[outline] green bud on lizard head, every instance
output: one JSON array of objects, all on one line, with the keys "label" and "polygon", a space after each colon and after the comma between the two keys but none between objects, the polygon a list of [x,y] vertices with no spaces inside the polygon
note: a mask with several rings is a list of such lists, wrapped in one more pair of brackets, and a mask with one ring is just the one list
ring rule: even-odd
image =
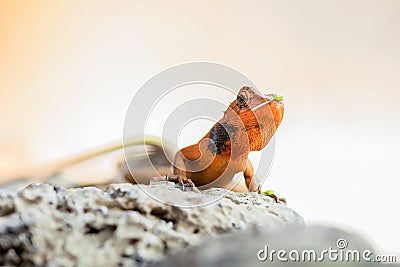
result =
[{"label": "green bud on lizard head", "polygon": [[274,95],[273,98],[274,101],[278,101],[279,102],[283,100],[283,96],[279,95]]}]

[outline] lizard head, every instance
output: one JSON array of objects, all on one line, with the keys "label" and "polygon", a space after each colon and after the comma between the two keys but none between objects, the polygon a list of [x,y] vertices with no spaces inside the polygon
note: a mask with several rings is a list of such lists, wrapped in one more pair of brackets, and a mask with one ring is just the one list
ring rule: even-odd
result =
[{"label": "lizard head", "polygon": [[[284,112],[284,104],[281,102],[283,97],[273,94],[266,95],[256,89],[244,85],[239,91],[235,100],[230,104],[223,117],[210,131],[207,137],[213,141],[209,143],[210,150],[215,151],[220,154],[224,151],[236,151],[230,155],[234,158],[241,158],[250,151],[260,150],[268,144],[282,120]],[[235,149],[231,150],[231,143],[236,144]],[[216,148],[212,148],[215,144]]]},{"label": "lizard head", "polygon": [[281,122],[283,117],[284,111],[284,104],[282,103],[283,97],[275,94],[264,94],[256,89],[248,86],[245,86],[240,89],[238,93],[235,101],[231,103],[230,107],[240,118],[244,123],[250,123],[252,124],[257,122],[251,122],[251,120],[255,120],[264,121],[264,117],[269,120],[273,120],[275,128],[276,130]]}]

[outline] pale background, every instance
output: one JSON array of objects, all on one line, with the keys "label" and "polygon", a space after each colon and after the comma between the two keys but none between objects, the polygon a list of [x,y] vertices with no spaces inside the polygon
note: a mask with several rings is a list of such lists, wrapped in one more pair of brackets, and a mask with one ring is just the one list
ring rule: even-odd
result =
[{"label": "pale background", "polygon": [[277,151],[274,164],[266,187],[274,189],[289,200],[289,204],[309,222],[319,222],[337,225],[362,234],[384,253],[400,253],[398,242],[400,235],[399,194],[400,104],[400,1],[322,1],[201,1],[196,2],[179,1],[31,1],[1,0],[0,8],[0,179],[19,175],[29,170],[121,138],[125,113],[136,90],[153,75],[170,66],[189,61],[210,61],[228,65],[246,74],[265,92],[276,92],[285,95],[286,116],[277,134]]}]

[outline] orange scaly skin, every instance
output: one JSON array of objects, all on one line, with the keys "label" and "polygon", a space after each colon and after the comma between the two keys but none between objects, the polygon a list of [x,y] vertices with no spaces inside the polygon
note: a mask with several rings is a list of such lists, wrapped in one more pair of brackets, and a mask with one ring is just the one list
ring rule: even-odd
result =
[{"label": "orange scaly skin", "polygon": [[260,150],[266,146],[275,133],[282,120],[284,112],[284,107],[282,102],[274,100],[276,95],[265,95],[253,88],[245,86],[240,89],[235,101],[230,104],[224,115],[199,142],[193,145],[183,148],[176,154],[174,162],[174,175],[198,187],[202,186],[211,187],[220,187],[230,189],[234,187],[232,180],[236,173],[243,172],[247,189],[237,187],[232,190],[237,191],[260,191],[260,185],[254,176],[254,170],[252,165],[248,158],[249,152]]}]

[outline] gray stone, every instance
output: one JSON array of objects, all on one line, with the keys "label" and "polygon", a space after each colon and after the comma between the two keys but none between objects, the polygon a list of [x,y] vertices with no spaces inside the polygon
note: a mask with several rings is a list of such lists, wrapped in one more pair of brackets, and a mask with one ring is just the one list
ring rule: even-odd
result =
[{"label": "gray stone", "polygon": [[[157,267],[164,267],[171,266],[182,267],[187,266],[198,267],[221,266],[219,267],[264,266],[380,266],[385,265],[367,261],[369,259],[374,260],[377,254],[368,242],[359,236],[337,229],[329,227],[317,226],[291,225],[283,225],[282,227],[273,229],[262,227],[258,227],[246,230],[233,234],[231,233],[208,240],[197,246],[195,246],[174,255],[169,256],[166,260],[155,265]],[[280,250],[284,251],[279,259],[277,254]],[[367,259],[362,258],[365,251],[366,253]],[[322,254],[323,249],[328,251]]]}]

